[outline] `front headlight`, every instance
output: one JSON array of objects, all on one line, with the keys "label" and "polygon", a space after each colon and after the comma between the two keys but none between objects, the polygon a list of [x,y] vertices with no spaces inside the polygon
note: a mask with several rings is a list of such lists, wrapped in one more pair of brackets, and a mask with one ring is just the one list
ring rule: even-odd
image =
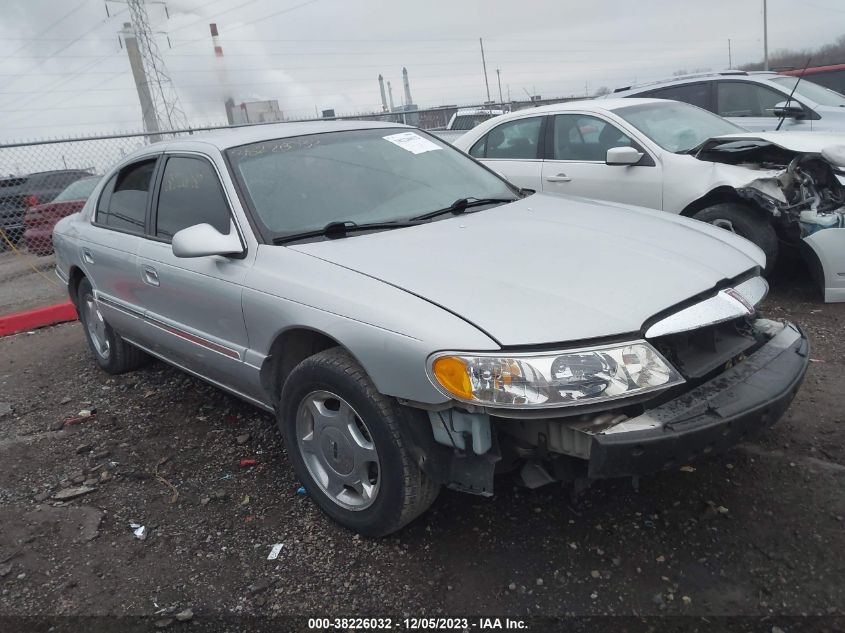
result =
[{"label": "front headlight", "polygon": [[576,350],[528,354],[472,353],[448,352],[436,354],[429,359],[429,374],[436,387],[452,399],[479,405],[506,408],[538,408],[571,406],[632,396],[666,388],[684,382],[682,376],[646,341],[638,341]]}]

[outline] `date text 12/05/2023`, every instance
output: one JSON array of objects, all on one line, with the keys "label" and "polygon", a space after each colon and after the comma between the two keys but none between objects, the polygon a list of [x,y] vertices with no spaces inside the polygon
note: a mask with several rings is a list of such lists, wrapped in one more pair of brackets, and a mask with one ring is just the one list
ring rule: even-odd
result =
[{"label": "date text 12/05/2023", "polygon": [[410,618],[308,618],[308,630],[388,630],[392,629],[419,630],[524,630],[529,627],[523,619],[492,617],[464,618],[436,617],[426,617]]}]

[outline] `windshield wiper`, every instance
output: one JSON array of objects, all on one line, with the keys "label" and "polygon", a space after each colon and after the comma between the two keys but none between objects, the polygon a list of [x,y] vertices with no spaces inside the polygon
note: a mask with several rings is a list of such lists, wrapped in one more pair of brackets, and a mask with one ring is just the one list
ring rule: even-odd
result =
[{"label": "windshield wiper", "polygon": [[402,222],[398,221],[357,224],[351,221],[336,221],[326,225],[321,229],[279,236],[272,238],[272,244],[279,245],[315,237],[325,237],[331,239],[342,238],[353,232],[385,230],[414,226],[418,224],[417,222]]},{"label": "windshield wiper", "polygon": [[450,213],[459,214],[472,207],[490,204],[515,202],[518,198],[480,198],[470,197],[468,198],[460,198],[447,207],[439,209],[417,216],[411,218],[411,221],[421,221],[431,219],[438,216]]}]

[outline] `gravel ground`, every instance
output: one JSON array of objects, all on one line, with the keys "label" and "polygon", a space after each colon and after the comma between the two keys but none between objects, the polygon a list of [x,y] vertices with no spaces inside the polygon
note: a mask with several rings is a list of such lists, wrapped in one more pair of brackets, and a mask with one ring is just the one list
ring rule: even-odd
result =
[{"label": "gravel ground", "polygon": [[37,257],[26,252],[13,253],[0,248],[0,316],[43,306],[67,301],[67,294],[55,274],[55,260],[53,256]]},{"label": "gravel ground", "polygon": [[[803,289],[799,277],[778,278],[765,309],[770,317],[788,317],[803,325],[811,338],[813,360],[805,384],[785,418],[761,439],[688,469],[643,478],[635,491],[630,481],[599,482],[575,499],[568,488],[553,486],[531,492],[517,488],[509,477],[499,478],[497,494],[488,500],[445,490],[428,513],[400,533],[381,540],[363,539],[329,522],[299,489],[269,416],[160,362],[133,374],[112,378],[94,367],[78,324],[68,324],[0,340],[0,615],[133,615],[165,618],[190,607],[198,620],[205,615],[446,615],[451,614],[548,615],[822,616],[823,630],[843,630],[845,607],[845,423],[845,305],[824,305]],[[273,544],[283,543],[278,560],[266,560]],[[130,523],[145,526],[146,539],[135,538]],[[85,409],[96,413],[65,427]],[[256,466],[240,466],[242,458],[256,460]],[[81,496],[57,501],[71,491]]]}]

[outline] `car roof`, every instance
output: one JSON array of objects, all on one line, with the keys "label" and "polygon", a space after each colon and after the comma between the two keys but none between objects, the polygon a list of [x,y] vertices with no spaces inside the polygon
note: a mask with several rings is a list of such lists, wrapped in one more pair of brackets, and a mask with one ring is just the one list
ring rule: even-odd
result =
[{"label": "car roof", "polygon": [[521,115],[528,116],[580,110],[597,110],[612,111],[619,108],[628,107],[639,104],[656,103],[665,103],[666,99],[648,98],[611,98],[609,99],[583,99],[518,110],[496,119],[497,122],[512,118],[517,118]]},{"label": "car roof", "polygon": [[768,78],[779,75],[779,73],[767,71],[749,71],[728,70],[724,71],[711,71],[684,75],[631,85],[615,89],[608,97],[612,98],[620,94],[627,94],[650,90],[662,87],[723,79],[764,83]]},{"label": "car roof", "polygon": [[330,132],[372,129],[405,128],[412,129],[412,127],[398,123],[375,121],[305,121],[264,124],[227,128],[194,134],[152,144],[144,149],[149,150],[154,148],[160,151],[164,149],[176,149],[181,146],[201,142],[215,146],[221,151],[234,147],[269,140]]}]

